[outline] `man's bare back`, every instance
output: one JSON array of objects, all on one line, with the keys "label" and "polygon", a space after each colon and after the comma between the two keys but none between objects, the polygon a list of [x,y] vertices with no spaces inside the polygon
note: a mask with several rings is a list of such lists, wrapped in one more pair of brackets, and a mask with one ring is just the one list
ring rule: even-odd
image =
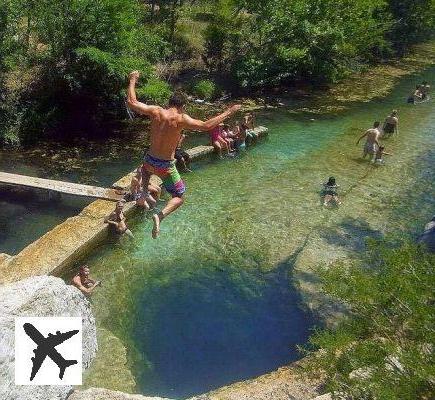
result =
[{"label": "man's bare back", "polygon": [[371,128],[366,131],[366,139],[367,143],[372,144],[377,144],[380,135],[380,131],[376,128]]},{"label": "man's bare back", "polygon": [[148,153],[157,158],[167,160],[172,160],[175,156],[175,151],[181,136],[182,131],[184,127],[183,122],[183,114],[179,113],[176,109],[165,109],[157,106],[156,109],[151,116],[151,122],[150,147]]}]

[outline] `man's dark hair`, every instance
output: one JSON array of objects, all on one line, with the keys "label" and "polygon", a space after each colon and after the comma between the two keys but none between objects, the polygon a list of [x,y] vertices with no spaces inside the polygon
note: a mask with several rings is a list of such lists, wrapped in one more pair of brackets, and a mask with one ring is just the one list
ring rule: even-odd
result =
[{"label": "man's dark hair", "polygon": [[380,126],[380,122],[379,121],[375,121],[377,122],[374,122],[374,127],[376,128]]},{"label": "man's dark hair", "polygon": [[181,108],[185,106],[187,102],[187,98],[185,94],[180,92],[175,92],[170,98],[168,102],[168,106],[171,107]]}]

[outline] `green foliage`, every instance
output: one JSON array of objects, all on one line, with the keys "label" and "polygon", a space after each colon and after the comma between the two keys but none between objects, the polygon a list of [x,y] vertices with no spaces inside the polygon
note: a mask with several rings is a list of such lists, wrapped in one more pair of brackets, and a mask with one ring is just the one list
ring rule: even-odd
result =
[{"label": "green foliage", "polygon": [[142,7],[140,2],[125,0],[43,0],[39,1],[7,0],[7,22],[4,35],[0,32],[1,47],[5,54],[4,77],[22,70],[37,70],[33,80],[28,86],[7,88],[7,96],[18,100],[8,107],[8,124],[16,127],[19,137],[28,140],[44,132],[55,131],[60,122],[71,131],[80,130],[85,131],[92,130],[107,118],[108,112],[113,117],[122,112],[121,99],[124,95],[128,73],[135,69],[141,70],[144,79],[151,76],[151,62],[156,62],[165,51],[166,43],[153,29],[146,30],[142,22]]},{"label": "green foliage", "polygon": [[395,23],[392,28],[390,36],[396,48],[401,52],[405,51],[410,44],[426,39],[431,36],[435,27],[435,0],[388,0],[389,9],[395,21]]},{"label": "green foliage", "polygon": [[[335,81],[362,65],[406,51],[410,44],[431,37],[435,27],[435,0],[224,0],[190,1],[158,0],[1,0],[0,6],[0,139],[5,136],[23,139],[36,139],[45,133],[57,132],[92,131],[105,121],[120,117],[127,76],[131,69],[139,69],[146,84],[141,90],[146,99],[163,103],[168,96],[169,90],[165,84],[153,78],[152,65],[158,65],[159,77],[165,76],[169,82],[187,73],[187,77],[208,74],[211,80],[232,90],[242,89],[248,91],[260,87],[284,84],[292,80]],[[213,97],[210,83],[195,90],[199,97]]]},{"label": "green foliage", "polygon": [[201,80],[196,83],[193,87],[193,93],[201,99],[209,100],[213,98],[216,94],[217,92],[217,88],[216,84],[212,81],[208,79],[204,79],[206,80]]},{"label": "green foliage", "polygon": [[335,329],[316,332],[310,339],[312,358],[310,364],[311,369],[326,371],[328,389],[336,394],[340,393],[354,399],[393,399],[410,400],[430,398],[430,394],[435,392],[433,377],[435,372],[433,361],[433,352],[435,317],[433,307],[433,289],[435,285],[434,267],[435,263],[435,256],[412,244],[403,243],[393,249],[385,244],[373,245],[364,260],[351,266],[335,265],[320,271],[325,292],[334,299],[345,304],[349,311],[348,316],[340,322]]},{"label": "green foliage", "polygon": [[139,98],[143,98],[157,104],[163,105],[167,103],[172,93],[171,86],[166,82],[156,78],[151,78],[146,84],[142,86],[137,89],[137,94]]}]

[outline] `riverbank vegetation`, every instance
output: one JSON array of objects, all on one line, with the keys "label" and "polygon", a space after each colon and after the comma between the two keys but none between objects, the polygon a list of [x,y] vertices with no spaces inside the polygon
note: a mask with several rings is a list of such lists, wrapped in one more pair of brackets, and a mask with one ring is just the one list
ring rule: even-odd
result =
[{"label": "riverbank vegetation", "polygon": [[309,368],[316,373],[323,371],[326,375],[327,389],[340,399],[392,399],[411,400],[432,398],[435,388],[433,379],[434,373],[433,354],[435,320],[433,309],[433,297],[435,256],[412,244],[402,243],[394,246],[379,243],[372,246],[363,260],[350,266],[336,265],[320,271],[325,292],[334,299],[344,304],[349,310],[348,316],[340,320],[336,328],[329,330],[320,330],[311,337],[310,342],[315,352],[307,352],[312,355]]},{"label": "riverbank vegetation", "polygon": [[283,0],[260,1],[254,0],[98,0],[42,0],[38,1],[6,0],[0,3],[0,138],[3,143],[34,142],[43,137],[64,138],[69,135],[94,133],[98,135],[107,130],[107,122],[124,117],[123,92],[128,72],[138,68],[142,73],[139,95],[143,100],[164,103],[174,88],[180,87],[192,95],[205,99],[214,99],[224,94],[245,95],[302,80],[317,83],[337,81],[350,72],[361,69],[368,64],[405,54],[410,45],[430,38],[435,24],[435,0]]}]

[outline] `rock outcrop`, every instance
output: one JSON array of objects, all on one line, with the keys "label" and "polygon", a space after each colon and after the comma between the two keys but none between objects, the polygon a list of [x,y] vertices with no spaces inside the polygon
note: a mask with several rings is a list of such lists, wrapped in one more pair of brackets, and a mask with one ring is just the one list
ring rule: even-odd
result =
[{"label": "rock outcrop", "polygon": [[92,388],[82,391],[76,391],[71,394],[68,398],[68,400],[170,400],[157,397],[149,397],[140,395],[130,394],[125,393],[117,391],[112,391],[107,389],[97,388]]},{"label": "rock outcrop", "polygon": [[31,316],[36,317],[65,316],[81,316],[83,321],[83,369],[87,368],[96,354],[97,344],[95,320],[91,312],[90,304],[79,290],[73,287],[65,284],[62,279],[49,276],[37,276],[0,287],[0,400],[64,400],[72,390],[72,386],[18,386],[14,384],[14,365],[15,361],[14,348],[14,329],[15,317]]},{"label": "rock outcrop", "polygon": [[313,380],[306,379],[299,371],[300,363],[296,362],[289,366],[280,368],[275,371],[256,378],[232,384],[202,395],[194,397],[189,400],[309,400],[314,399],[321,394],[322,388],[322,382]]}]

